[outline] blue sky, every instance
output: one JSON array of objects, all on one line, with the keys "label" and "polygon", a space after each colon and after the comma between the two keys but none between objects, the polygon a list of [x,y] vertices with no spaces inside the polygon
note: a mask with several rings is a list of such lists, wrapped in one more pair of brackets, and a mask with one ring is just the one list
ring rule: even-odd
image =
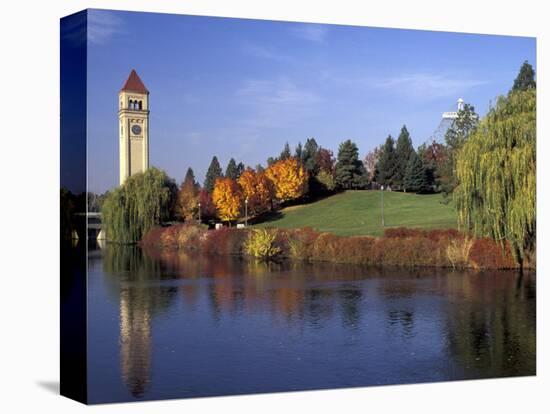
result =
[{"label": "blue sky", "polygon": [[523,61],[527,60],[535,66],[536,43],[534,38],[390,29],[128,12],[90,10],[88,17],[88,157],[89,187],[91,191],[102,192],[118,185],[118,160],[117,95],[132,68],[136,70],[150,92],[150,164],[164,170],[178,181],[182,180],[188,167],[192,167],[201,183],[213,155],[217,155],[224,169],[231,156],[247,165],[265,164],[267,157],[277,155],[287,140],[293,146],[313,136],[321,146],[337,153],[338,143],[350,138],[358,144],[361,156],[384,141],[388,134],[396,135],[405,123],[416,147],[426,141],[438,126],[443,111],[452,110],[459,97],[472,104],[482,116],[497,96],[508,91]]}]

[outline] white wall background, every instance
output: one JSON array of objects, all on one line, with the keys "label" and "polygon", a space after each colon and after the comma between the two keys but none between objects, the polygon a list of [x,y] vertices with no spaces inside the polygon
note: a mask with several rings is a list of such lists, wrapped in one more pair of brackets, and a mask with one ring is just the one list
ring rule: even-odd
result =
[{"label": "white wall background", "polygon": [[[0,412],[81,412],[85,407],[58,395],[50,388],[58,381],[59,343],[58,303],[59,299],[58,262],[59,93],[59,17],[88,7],[317,22],[499,34],[537,36],[538,126],[538,336],[538,374],[536,378],[507,379],[325,391],[94,406],[94,412],[230,412],[367,412],[478,413],[548,412],[550,383],[548,319],[549,303],[548,236],[550,229],[548,204],[549,142],[549,107],[550,27],[545,2],[533,0],[513,1],[406,1],[378,2],[271,0],[267,1],[175,0],[162,2],[150,0],[62,0],[39,1],[18,0],[1,2],[0,9],[0,162]],[[30,109],[30,99],[40,100],[40,106]]]}]

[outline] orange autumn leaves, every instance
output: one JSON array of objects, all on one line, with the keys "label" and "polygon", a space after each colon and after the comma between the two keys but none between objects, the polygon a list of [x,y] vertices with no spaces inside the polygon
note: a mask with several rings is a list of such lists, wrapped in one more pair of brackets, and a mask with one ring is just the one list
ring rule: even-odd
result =
[{"label": "orange autumn leaves", "polygon": [[284,202],[298,198],[304,195],[307,190],[308,175],[302,164],[295,158],[289,158],[274,163],[263,172],[258,172],[248,167],[236,181],[229,178],[220,178],[216,180],[212,196],[219,218],[225,221],[235,220],[241,216],[245,200],[248,200],[248,214],[255,215],[265,212],[269,209],[274,198]]},{"label": "orange autumn leaves", "polygon": [[238,182],[243,192],[245,199],[248,199],[248,213],[254,215],[267,211],[270,206],[273,195],[273,185],[264,172],[257,172],[249,168],[240,175]]},{"label": "orange autumn leaves", "polygon": [[269,180],[273,183],[275,192],[275,197],[283,202],[301,197],[307,190],[307,172],[301,163],[295,158],[289,158],[287,159],[278,161],[268,167],[265,173]]},{"label": "orange autumn leaves", "polygon": [[240,216],[241,204],[243,199],[241,189],[235,181],[229,178],[218,178],[216,180],[212,195],[213,202],[216,208],[218,215],[221,220],[228,221],[234,220]]}]

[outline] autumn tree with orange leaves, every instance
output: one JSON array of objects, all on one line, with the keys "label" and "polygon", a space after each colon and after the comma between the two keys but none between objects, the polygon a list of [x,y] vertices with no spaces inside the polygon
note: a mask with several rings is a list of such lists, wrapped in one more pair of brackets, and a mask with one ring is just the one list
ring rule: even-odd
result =
[{"label": "autumn tree with orange leaves", "polygon": [[241,175],[238,180],[238,183],[242,190],[244,198],[248,200],[248,213],[254,215],[259,214],[268,210],[271,205],[271,201],[274,195],[274,191],[272,182],[266,176],[265,172],[258,172],[248,167]]},{"label": "autumn tree with orange leaves", "polygon": [[299,160],[293,157],[277,161],[268,167],[265,172],[266,176],[273,184],[276,198],[282,201],[286,201],[296,199],[304,195],[307,191],[308,176],[306,170]]},{"label": "autumn tree with orange leaves", "polygon": [[222,220],[229,222],[236,219],[240,216],[243,199],[243,194],[237,182],[229,178],[219,178],[216,179],[212,195],[212,199],[215,206],[218,217]]},{"label": "autumn tree with orange leaves", "polygon": [[198,209],[198,203],[199,187],[195,180],[193,171],[190,167],[187,171],[185,178],[178,191],[177,196],[175,210],[177,217],[183,220],[191,220],[196,216]]}]

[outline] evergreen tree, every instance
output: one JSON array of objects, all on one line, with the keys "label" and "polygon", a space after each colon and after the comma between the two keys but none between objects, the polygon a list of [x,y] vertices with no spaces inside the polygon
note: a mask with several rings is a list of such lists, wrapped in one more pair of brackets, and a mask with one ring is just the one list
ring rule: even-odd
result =
[{"label": "evergreen tree", "polygon": [[213,191],[216,179],[223,177],[222,170],[218,160],[216,156],[214,156],[207,171],[204,183],[204,188],[210,193]]},{"label": "evergreen tree", "polygon": [[290,147],[288,142],[286,142],[283,149],[281,153],[280,152],[279,160],[285,160],[292,157]]},{"label": "evergreen tree", "polygon": [[457,185],[456,180],[456,163],[457,155],[468,139],[476,130],[479,122],[479,117],[472,105],[468,104],[464,104],[463,108],[458,111],[457,116],[450,128],[447,131],[445,135],[446,151],[445,161],[441,166],[440,173],[441,191],[447,201]]},{"label": "evergreen tree", "polygon": [[301,142],[299,142],[295,149],[295,158],[299,159],[297,160],[302,160],[303,152],[303,148]]},{"label": "evergreen tree", "polygon": [[514,84],[511,91],[524,91],[530,89],[536,89],[535,73],[534,68],[527,62],[529,61],[524,61],[520,69],[519,73],[514,81]]},{"label": "evergreen tree", "polygon": [[227,166],[225,174],[225,177],[230,179],[235,180],[238,178],[238,170],[236,162],[234,158],[231,158]]},{"label": "evergreen tree", "polygon": [[414,151],[411,155],[407,165],[404,180],[404,186],[407,191],[418,193],[422,193],[429,192],[431,188],[427,174],[426,170],[419,156]]},{"label": "evergreen tree", "polygon": [[183,183],[187,183],[186,182],[192,183],[193,186],[197,187],[198,184],[196,183],[193,169],[190,167],[189,167],[184,178]]},{"label": "evergreen tree", "polygon": [[314,174],[318,173],[319,167],[317,164],[317,155],[319,151],[319,146],[314,138],[307,139],[303,149],[302,160],[307,171]]},{"label": "evergreen tree", "polygon": [[414,150],[410,136],[410,135],[405,125],[403,125],[396,143],[396,153],[397,163],[396,170],[394,178],[394,185],[402,189],[404,183],[404,179],[407,167],[408,164]]},{"label": "evergreen tree", "polygon": [[241,162],[240,161],[237,165],[237,178],[239,178],[241,176],[245,169],[245,165]]},{"label": "evergreen tree", "polygon": [[366,183],[366,172],[363,164],[359,159],[358,149],[355,143],[350,140],[346,140],[340,144],[335,169],[335,179],[338,186],[343,189],[364,188]]},{"label": "evergreen tree", "polygon": [[376,182],[381,185],[390,186],[394,186],[394,177],[396,176],[397,166],[397,154],[395,148],[395,142],[392,136],[390,134],[386,140],[384,145],[382,148],[377,165]]}]

